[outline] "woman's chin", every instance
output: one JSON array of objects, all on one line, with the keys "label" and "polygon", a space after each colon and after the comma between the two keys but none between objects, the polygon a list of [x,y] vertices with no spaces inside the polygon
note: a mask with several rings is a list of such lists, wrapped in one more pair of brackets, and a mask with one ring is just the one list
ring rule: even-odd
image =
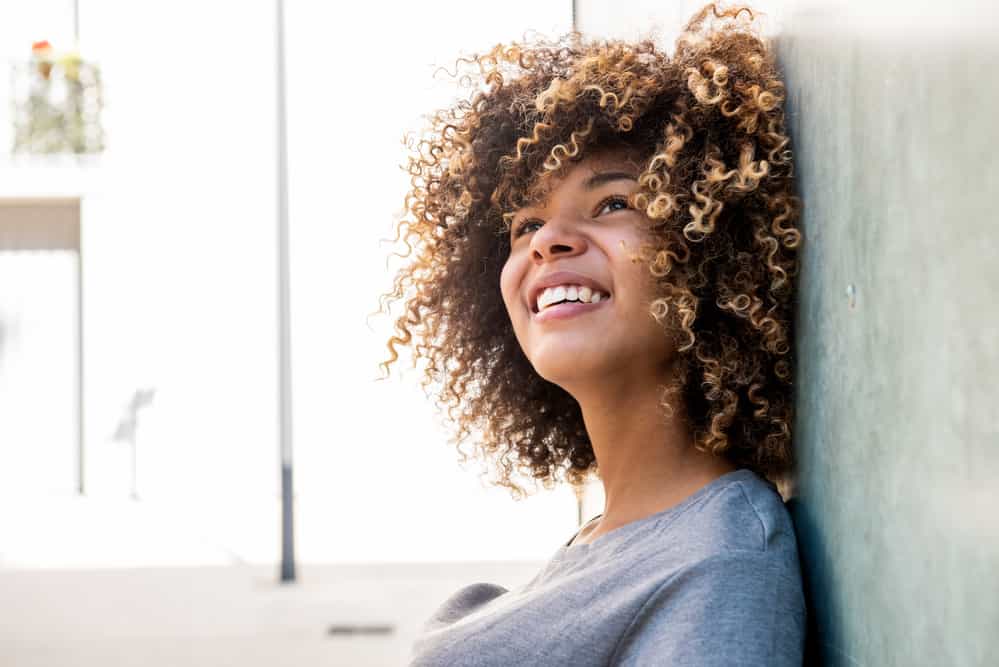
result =
[{"label": "woman's chin", "polygon": [[607,371],[601,364],[581,353],[573,353],[570,349],[554,354],[540,355],[532,361],[533,368],[542,378],[563,388],[603,377]]}]

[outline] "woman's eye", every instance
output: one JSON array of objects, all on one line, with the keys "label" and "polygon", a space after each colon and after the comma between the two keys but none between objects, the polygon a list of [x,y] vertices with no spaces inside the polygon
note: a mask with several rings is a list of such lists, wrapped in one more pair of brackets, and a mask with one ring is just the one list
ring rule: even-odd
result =
[{"label": "woman's eye", "polygon": [[[607,199],[598,205],[597,214],[601,214],[606,211],[611,212],[629,209],[627,198],[618,196]],[[534,219],[526,221],[515,227],[514,237],[518,237],[528,231],[528,228],[534,225],[543,225],[542,221]],[[608,207],[612,207],[614,205],[619,205],[619,208],[612,208],[608,211]]]},{"label": "woman's eye", "polygon": [[531,220],[523,222],[516,229],[515,237],[521,235],[526,232],[527,228],[533,225],[538,225],[543,224],[539,221],[535,220]]},{"label": "woman's eye", "polygon": [[623,210],[629,208],[627,199],[620,197],[614,197],[602,202],[598,210],[598,213],[602,213],[610,206],[616,204],[620,204],[622,208],[612,209],[611,212],[615,210]]}]

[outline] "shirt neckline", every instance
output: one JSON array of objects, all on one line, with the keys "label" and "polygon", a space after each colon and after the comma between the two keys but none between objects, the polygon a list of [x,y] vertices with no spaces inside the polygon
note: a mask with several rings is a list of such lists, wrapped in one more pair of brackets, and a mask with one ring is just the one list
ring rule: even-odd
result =
[{"label": "shirt neckline", "polygon": [[[712,491],[730,482],[757,476],[752,470],[747,468],[740,468],[719,476],[699,489],[677,504],[653,514],[640,518],[616,528],[598,537],[593,542],[583,543],[561,544],[556,553],[556,558],[568,555],[583,554],[599,549],[632,533],[649,524],[657,522],[672,515],[681,513],[691,505]],[[587,524],[583,525],[571,539],[574,540]],[[595,515],[588,523],[602,515]]]}]

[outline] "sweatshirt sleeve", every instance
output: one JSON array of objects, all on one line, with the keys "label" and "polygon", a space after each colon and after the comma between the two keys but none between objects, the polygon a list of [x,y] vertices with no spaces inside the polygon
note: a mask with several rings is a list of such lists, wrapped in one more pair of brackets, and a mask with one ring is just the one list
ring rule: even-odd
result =
[{"label": "sweatshirt sleeve", "polygon": [[650,595],[620,639],[611,665],[633,667],[659,665],[710,667],[719,666],[747,666],[800,667],[803,663],[806,612],[797,561],[776,561],[774,552],[738,550],[712,556],[682,569],[673,574]]}]

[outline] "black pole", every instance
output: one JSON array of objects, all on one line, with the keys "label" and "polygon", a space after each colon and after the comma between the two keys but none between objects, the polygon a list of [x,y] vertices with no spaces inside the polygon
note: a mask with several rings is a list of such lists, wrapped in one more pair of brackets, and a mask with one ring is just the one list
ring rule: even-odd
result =
[{"label": "black pole", "polygon": [[287,152],[284,26],[283,0],[276,0],[276,23],[275,42],[276,48],[277,150],[278,266],[278,335],[279,349],[278,358],[279,428],[281,475],[281,568],[280,579],[282,583],[295,581],[293,484],[292,447],[291,355],[290,344],[290,311],[288,221]]}]

